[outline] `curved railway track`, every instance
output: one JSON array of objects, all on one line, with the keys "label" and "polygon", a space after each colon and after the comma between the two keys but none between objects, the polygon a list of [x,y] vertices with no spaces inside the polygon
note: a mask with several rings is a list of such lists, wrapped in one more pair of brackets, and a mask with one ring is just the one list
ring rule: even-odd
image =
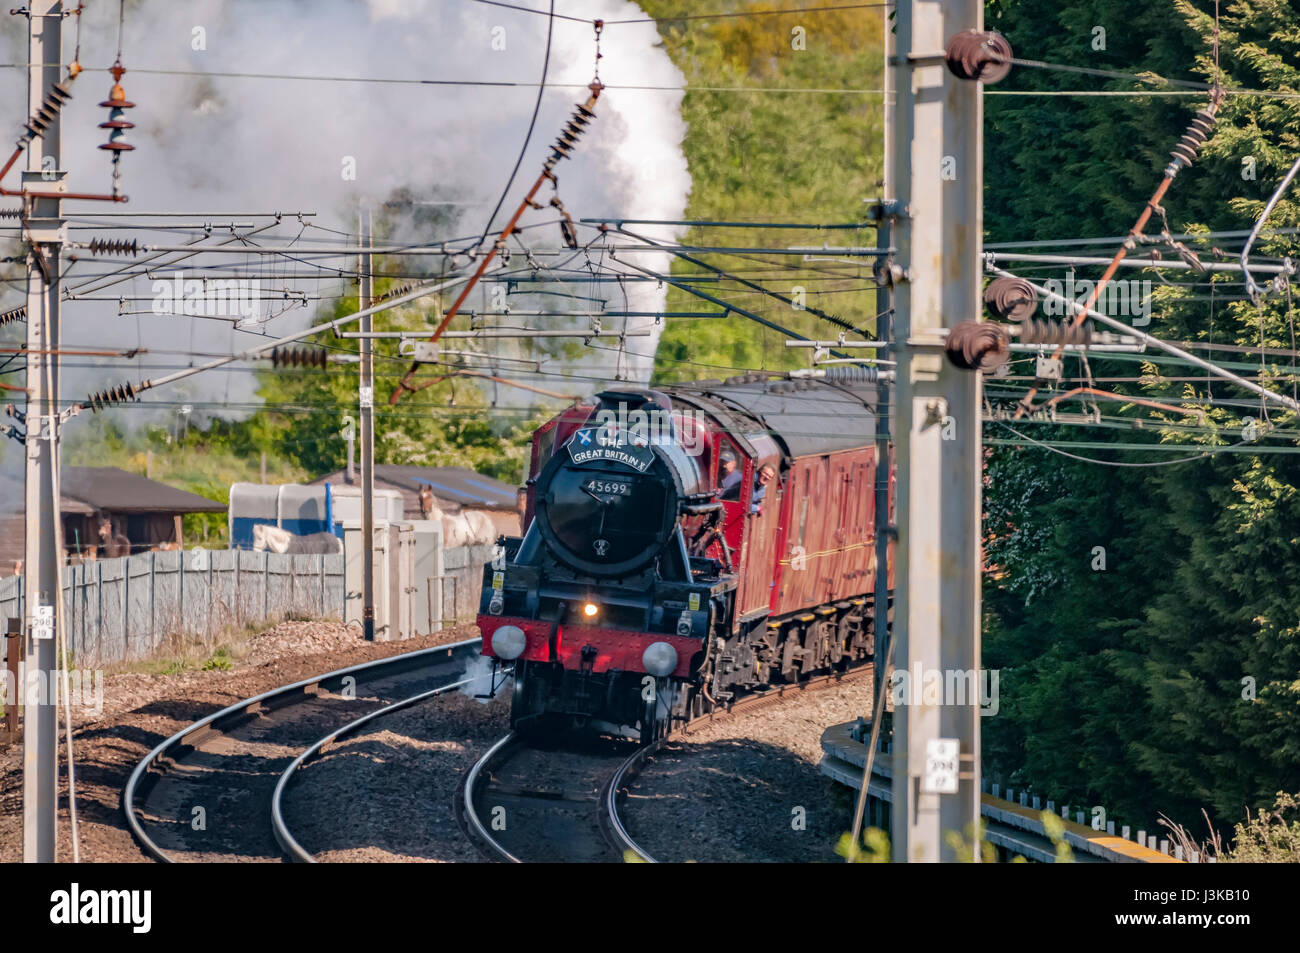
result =
[{"label": "curved railway track", "polygon": [[478,638],[367,662],[301,681],[235,703],[184,728],[159,744],[135,767],[123,790],[122,805],[129,830],[147,854],[159,861],[246,860],[282,860],[283,819],[273,817],[272,805],[286,784],[284,767],[301,765],[307,758],[294,756],[315,748],[317,753],[367,715],[374,716],[408,706],[446,689],[481,646]]},{"label": "curved railway track", "polygon": [[302,768],[324,754],[343,740],[359,732],[375,721],[470,684],[475,678],[465,678],[407,697],[366,713],[319,739],[292,761],[280,775],[273,792],[271,803],[271,819],[273,835],[286,856],[295,861],[315,864],[316,858],[302,846],[292,833],[285,820],[283,810],[284,794]]},{"label": "curved railway track", "polygon": [[692,726],[734,713],[773,704],[793,694],[829,687],[870,673],[870,665],[847,672],[820,676],[799,684],[780,686],[745,698],[692,720],[650,746],[632,748],[632,742],[584,744],[580,747],[550,748],[512,732],[501,738],[466,772],[457,795],[457,816],[464,831],[488,858],[500,862],[657,862],[629,836],[619,816],[619,807],[636,775],[664,744],[690,734]]},{"label": "curved railway track", "polygon": [[457,795],[457,816],[463,830],[489,859],[506,862],[617,862],[623,859],[622,846],[610,836],[611,825],[604,815],[607,788],[618,765],[626,759],[634,741],[596,738],[565,739],[555,746],[510,732],[497,741],[465,775]]}]

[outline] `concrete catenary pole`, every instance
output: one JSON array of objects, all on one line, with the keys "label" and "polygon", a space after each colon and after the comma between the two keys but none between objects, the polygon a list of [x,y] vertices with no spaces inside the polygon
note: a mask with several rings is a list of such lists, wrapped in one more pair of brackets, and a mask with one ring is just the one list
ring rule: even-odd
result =
[{"label": "concrete catenary pole", "polygon": [[[874,620],[874,700],[886,691],[890,633],[888,621],[889,589],[888,578],[891,520],[888,505],[890,477],[891,411],[890,384],[878,384],[876,428],[877,465],[874,498],[876,571],[873,602]],[[873,213],[878,223],[876,246],[890,247],[893,237],[891,210],[896,178],[893,162],[893,135],[895,106],[890,85],[894,78],[889,63],[896,47],[890,12],[886,10],[883,17],[885,58],[883,112],[884,162],[880,208]],[[891,341],[893,296],[887,269],[877,269],[884,279],[879,281],[875,304],[877,315],[876,340]],[[892,350],[887,346],[877,351],[877,357],[892,361]],[[878,730],[877,738],[888,737]]]},{"label": "concrete catenary pole", "polygon": [[[27,328],[24,585],[26,614],[30,624],[27,632],[24,723],[23,856],[25,862],[54,862],[56,846],[57,764],[55,613],[62,613],[60,554],[55,540],[60,505],[56,495],[59,424],[59,382],[60,259],[66,232],[59,198],[28,199]],[[35,115],[60,76],[63,9],[60,0],[33,0],[29,5],[28,116]],[[23,183],[37,191],[54,192],[64,176],[60,168],[60,115],[56,110],[47,127],[30,143]]]},{"label": "concrete catenary pole", "polygon": [[980,548],[981,468],[980,382],[978,373],[957,369],[944,356],[945,329],[979,315],[982,212],[982,89],[979,83],[959,80],[946,69],[941,55],[950,36],[982,25],[982,0],[899,0],[896,21],[896,52],[889,65],[897,99],[893,137],[894,188],[902,208],[894,229],[899,271],[894,290],[894,353],[898,359],[895,428],[898,455],[896,665],[906,672],[905,695],[896,706],[894,721],[892,848],[895,862],[932,862],[958,859],[944,836],[954,831],[969,843],[979,817]]},{"label": "concrete catenary pole", "polygon": [[[365,640],[375,640],[374,550],[374,390],[373,343],[368,336],[372,329],[373,316],[365,315],[360,320],[360,376],[359,393],[363,559],[363,628]],[[364,310],[373,306],[372,243],[372,228],[371,209],[363,207],[360,214],[360,239],[363,250],[359,257],[359,307]]]}]

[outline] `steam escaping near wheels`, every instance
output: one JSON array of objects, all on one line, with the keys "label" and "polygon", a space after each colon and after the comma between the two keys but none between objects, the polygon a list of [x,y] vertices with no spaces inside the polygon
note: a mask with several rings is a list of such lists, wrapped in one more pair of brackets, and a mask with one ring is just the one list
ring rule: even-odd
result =
[{"label": "steam escaping near wheels", "polygon": [[[491,701],[494,667],[492,657],[479,655],[468,658],[462,677],[469,681],[458,690],[481,704],[486,704]],[[501,677],[498,673],[498,684]]]}]

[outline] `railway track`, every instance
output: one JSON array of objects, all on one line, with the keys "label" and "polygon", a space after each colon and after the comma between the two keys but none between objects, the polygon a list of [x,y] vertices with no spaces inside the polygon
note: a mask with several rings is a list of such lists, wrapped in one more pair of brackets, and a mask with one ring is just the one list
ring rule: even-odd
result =
[{"label": "railway track", "polygon": [[625,761],[635,742],[593,738],[544,743],[510,732],[497,741],[465,775],[457,797],[457,815],[463,830],[490,860],[507,862],[617,862],[623,859],[622,845],[610,836],[610,823],[604,812],[609,801],[605,793],[618,767]]},{"label": "railway track", "polygon": [[468,660],[479,652],[479,638],[367,662],[287,685],[231,705],[186,727],[159,744],[135,767],[124,788],[121,801],[129,830],[143,849],[158,861],[256,860],[275,861],[284,857],[286,831],[273,809],[287,784],[286,767],[302,766],[312,749],[318,754],[368,716],[381,715],[450,689]]},{"label": "railway track", "polygon": [[379,719],[399,712],[439,696],[459,689],[473,682],[475,678],[464,678],[408,697],[371,711],[351,721],[319,739],[297,757],[284,769],[275,785],[271,802],[271,819],[273,835],[286,856],[297,862],[315,863],[316,859],[294,836],[284,818],[283,803],[285,792],[297,777],[301,769],[330,750],[345,739],[358,733]]},{"label": "railway track", "polygon": [[545,746],[512,732],[499,739],[465,775],[457,795],[457,816],[464,831],[489,859],[500,862],[615,862],[626,860],[654,863],[655,859],[628,835],[618,811],[633,780],[664,744],[689,735],[693,729],[718,718],[779,702],[789,696],[829,687],[870,674],[870,665],[849,672],[820,676],[798,684],[777,687],[743,699],[692,720],[649,747],[634,747],[632,742],[593,741],[564,748]]}]

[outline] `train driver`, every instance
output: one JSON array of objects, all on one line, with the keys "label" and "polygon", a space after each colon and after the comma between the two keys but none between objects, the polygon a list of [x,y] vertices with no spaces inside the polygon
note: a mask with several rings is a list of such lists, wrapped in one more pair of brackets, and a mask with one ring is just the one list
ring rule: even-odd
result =
[{"label": "train driver", "polygon": [[719,481],[719,498],[726,500],[738,500],[740,495],[740,486],[742,478],[742,472],[738,465],[737,456],[731,450],[724,450],[720,456]]}]

